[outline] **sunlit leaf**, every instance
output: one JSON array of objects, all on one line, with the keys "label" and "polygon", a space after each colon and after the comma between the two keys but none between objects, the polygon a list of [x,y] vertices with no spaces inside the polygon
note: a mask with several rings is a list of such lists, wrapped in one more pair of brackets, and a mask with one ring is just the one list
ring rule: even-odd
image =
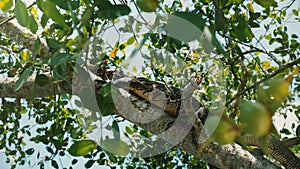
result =
[{"label": "sunlit leaf", "polygon": [[13,2],[15,1],[11,0],[1,0],[0,3],[0,9],[4,12],[6,12],[10,10],[13,5]]},{"label": "sunlit leaf", "polygon": [[71,154],[69,155],[76,156],[84,156],[88,154],[94,150],[95,150],[95,149],[97,145],[95,141],[91,140],[82,140],[80,141],[75,141],[71,146],[68,151]]}]

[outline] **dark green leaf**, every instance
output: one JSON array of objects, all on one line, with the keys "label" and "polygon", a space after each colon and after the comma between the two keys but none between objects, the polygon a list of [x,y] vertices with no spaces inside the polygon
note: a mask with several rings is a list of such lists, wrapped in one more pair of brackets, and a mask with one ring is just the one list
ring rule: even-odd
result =
[{"label": "dark green leaf", "polygon": [[74,165],[79,161],[77,159],[73,159],[72,161],[72,165]]},{"label": "dark green leaf", "polygon": [[55,169],[56,169],[60,168],[58,166],[58,164],[54,159],[53,161],[52,159],[51,164]]},{"label": "dark green leaf", "polygon": [[290,135],[291,133],[288,129],[284,128],[280,130],[280,133],[287,134],[285,135]]},{"label": "dark green leaf", "polygon": [[96,94],[97,102],[98,103],[101,114],[104,116],[110,115],[114,113],[115,107],[113,98],[113,94],[117,94],[114,92],[116,92],[115,88],[110,84],[107,84],[101,88],[100,92]]},{"label": "dark green leaf", "polygon": [[42,10],[46,16],[50,18],[59,25],[64,27],[68,29],[69,29],[69,26],[65,23],[64,18],[58,10],[57,11],[56,5],[49,0],[46,0],[41,3]]},{"label": "dark green leaf", "polygon": [[95,162],[95,160],[90,160],[86,162],[84,166],[86,167],[84,168],[88,168],[92,167],[92,166]]},{"label": "dark green leaf", "polygon": [[34,55],[38,55],[39,54],[42,47],[41,42],[39,38],[37,38],[34,44]]},{"label": "dark green leaf", "polygon": [[52,148],[48,146],[47,145],[46,149],[49,153],[54,154],[54,152]]},{"label": "dark green leaf", "polygon": [[250,12],[250,16],[249,20],[252,21],[258,19],[260,17],[261,13],[254,13]]},{"label": "dark green leaf", "polygon": [[81,22],[79,28],[80,28],[85,25],[89,22],[93,15],[93,8],[87,8],[84,13],[81,19]]},{"label": "dark green leaf", "polygon": [[223,11],[219,8],[215,7],[218,9],[216,9],[215,18],[215,29],[218,31],[224,30],[224,29],[226,25],[226,23]]},{"label": "dark green leaf", "polygon": [[300,134],[300,125],[299,125],[296,130],[296,134],[299,138]]},{"label": "dark green leaf", "polygon": [[80,1],[78,0],[52,0],[50,1],[54,3],[58,6],[63,9],[68,10],[73,10],[78,9],[80,5]]},{"label": "dark green leaf", "polygon": [[48,17],[44,14],[43,14],[41,19],[41,23],[42,27],[45,27],[49,19],[49,17]]},{"label": "dark green leaf", "polygon": [[32,155],[34,152],[34,148],[29,148],[31,149],[28,149],[24,152],[28,155]]},{"label": "dark green leaf", "polygon": [[47,76],[43,74],[40,74],[36,76],[35,83],[36,83],[40,86],[44,86],[50,83],[51,82],[49,78],[48,76],[47,78]]},{"label": "dark green leaf", "polygon": [[38,25],[33,15],[30,15],[29,18],[29,22],[28,27],[33,34],[35,34],[36,33],[38,29]]},{"label": "dark green leaf", "polygon": [[114,5],[108,8],[102,9],[101,8],[98,12],[97,10],[97,16],[102,19],[115,19],[121,16],[128,15],[131,11],[131,9],[126,5]]},{"label": "dark green leaf", "polygon": [[86,3],[84,4],[88,4],[87,5],[91,3],[91,0],[82,0]]},{"label": "dark green leaf", "polygon": [[274,0],[254,0],[254,2],[255,2],[261,6],[264,7],[268,7],[272,6],[276,7],[277,5],[276,1]]},{"label": "dark green leaf", "polygon": [[96,6],[100,8],[101,10],[109,8],[110,8],[114,5],[108,0],[95,0],[94,2]]},{"label": "dark green leaf", "polygon": [[59,49],[61,47],[61,43],[54,39],[46,38],[47,46],[48,44],[49,48],[55,49]]},{"label": "dark green leaf", "polygon": [[55,66],[60,65],[64,63],[68,60],[71,59],[72,55],[65,53],[58,53],[54,55],[50,58],[45,61],[48,65],[53,66]]}]

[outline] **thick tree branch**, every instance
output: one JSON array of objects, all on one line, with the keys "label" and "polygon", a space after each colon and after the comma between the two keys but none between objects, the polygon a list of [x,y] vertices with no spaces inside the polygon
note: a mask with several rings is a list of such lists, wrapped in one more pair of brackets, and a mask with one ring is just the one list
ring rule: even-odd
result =
[{"label": "thick tree branch", "polygon": [[[14,41],[26,48],[32,52],[34,52],[34,44],[38,37],[37,35],[34,35],[30,33],[27,29],[22,27],[14,20],[9,20],[11,21],[5,22],[0,26],[0,32],[4,33]],[[42,59],[47,58],[50,56],[51,56],[51,54],[47,45],[43,43],[42,42],[42,47],[40,53],[36,56]],[[5,21],[10,18],[8,18],[0,14],[0,23],[1,21]]]},{"label": "thick tree branch", "polygon": [[[33,93],[33,88],[34,84],[35,76],[30,76],[27,80],[23,85],[20,90],[16,91],[15,91],[14,87],[18,79],[19,78],[0,78],[0,97],[3,98],[7,97],[8,98],[31,98]],[[71,86],[67,85],[64,83],[54,83],[54,82],[49,84],[42,87],[38,86],[37,85],[35,97],[45,97],[47,96],[60,94],[67,93],[71,93]]]},{"label": "thick tree branch", "polygon": [[[118,88],[119,94],[114,99],[116,113],[121,116],[147,130],[157,135],[160,139],[164,140],[170,144],[178,147],[192,154],[197,155],[198,151],[202,144],[203,136],[202,126],[201,125],[197,127],[197,116],[192,116],[189,107],[185,107],[187,102],[182,102],[177,117],[172,116],[166,113],[160,108],[156,106],[151,106],[142,110],[133,105],[131,101],[133,97],[134,99],[141,104],[148,104],[139,97],[134,96],[124,89],[132,82],[132,78],[121,79],[116,79],[111,83]],[[278,168],[276,165],[263,158],[255,156],[245,150],[240,146],[236,144],[221,146],[215,144],[211,144],[201,153],[201,158],[219,168],[265,168]],[[34,77],[30,77],[20,90],[16,92],[14,90],[14,86],[18,78],[4,78],[0,79],[0,89],[1,97],[30,98],[34,84]],[[62,93],[67,93],[72,94],[71,86],[67,84],[61,83],[59,85],[56,83],[52,83],[43,87],[38,87],[36,94],[37,97],[41,97],[51,95]],[[199,107],[192,105],[195,111],[200,110]]]}]

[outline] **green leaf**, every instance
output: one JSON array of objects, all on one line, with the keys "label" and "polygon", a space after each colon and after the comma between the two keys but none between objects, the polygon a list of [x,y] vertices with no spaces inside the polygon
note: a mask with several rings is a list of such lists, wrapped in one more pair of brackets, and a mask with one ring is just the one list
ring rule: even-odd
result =
[{"label": "green leaf", "polygon": [[24,152],[28,155],[32,155],[34,152],[34,148],[29,148],[31,149],[28,149]]},{"label": "green leaf", "polygon": [[20,25],[26,27],[28,26],[29,21],[29,17],[27,9],[25,4],[20,0],[18,0],[16,4],[14,12],[17,20]]},{"label": "green leaf", "polygon": [[86,167],[84,168],[91,168],[94,163],[97,161],[94,160],[90,160],[86,162],[84,166]]},{"label": "green leaf", "polygon": [[88,7],[88,4],[92,3],[91,2],[91,0],[83,0]]},{"label": "green leaf", "polygon": [[245,42],[250,42],[254,36],[252,31],[250,27],[248,26],[247,22],[243,21],[240,21],[236,28],[234,33],[235,35],[240,41]]},{"label": "green leaf", "polygon": [[18,91],[27,80],[29,75],[30,75],[32,68],[33,67],[30,67],[26,69],[22,74],[16,83],[14,90],[15,88],[15,91]]},{"label": "green leaf", "polygon": [[33,15],[31,15],[30,17],[29,15],[29,20],[28,27],[33,34],[35,34],[36,33],[38,29],[38,25]]},{"label": "green leaf", "polygon": [[121,155],[125,156],[130,152],[130,148],[129,147],[126,143],[121,140],[109,139],[107,139],[102,142],[101,147],[107,151],[108,151],[116,155]]},{"label": "green leaf", "polygon": [[131,129],[130,127],[126,126],[125,129],[128,134],[133,134],[134,133]]},{"label": "green leaf", "polygon": [[38,55],[40,52],[42,47],[40,39],[39,38],[37,39],[36,40],[34,44],[34,55]]},{"label": "green leaf", "polygon": [[254,0],[254,2],[255,2],[261,6],[264,7],[268,7],[272,6],[276,7],[277,6],[277,2],[274,0]]},{"label": "green leaf", "polygon": [[59,168],[58,164],[54,159],[53,161],[52,159],[51,164],[55,169],[58,169]]},{"label": "green leaf", "polygon": [[[202,34],[205,24],[203,19],[198,15],[192,12],[177,12],[173,14],[175,15],[170,15],[167,22],[166,29],[168,36],[184,42],[189,42],[200,38]],[[184,28],[184,30],[182,29],[177,29],[180,28]]]},{"label": "green leaf", "polygon": [[73,159],[72,161],[72,165],[74,165],[79,161],[77,159]]},{"label": "green leaf", "polygon": [[84,106],[85,107],[95,112],[99,111],[98,105],[96,101],[96,99],[95,92],[90,88],[86,87],[84,88],[83,88],[80,92],[79,96],[81,100],[81,101]]},{"label": "green leaf", "polygon": [[219,8],[215,7],[218,9],[216,9],[215,18],[215,29],[218,31],[220,31],[224,29],[226,25],[225,19],[223,11]]},{"label": "green leaf", "polygon": [[296,130],[296,134],[299,138],[300,134],[300,125],[299,125]]},{"label": "green leaf", "polygon": [[47,1],[41,2],[41,4],[42,10],[46,16],[50,18],[59,25],[64,27],[68,29],[69,29],[69,26],[65,23],[64,18],[58,10],[57,11],[56,5],[49,0],[45,0]]},{"label": "green leaf", "polygon": [[85,23],[88,23],[93,15],[93,8],[88,7],[84,13],[81,19],[81,23],[79,27],[80,28],[85,25],[87,24]]},{"label": "green leaf", "polygon": [[79,81],[80,80],[81,82],[85,82],[89,80],[89,74],[85,69],[81,67],[76,65],[75,74],[75,75]]},{"label": "green leaf", "polygon": [[54,55],[46,60],[45,59],[45,63],[51,66],[57,66],[62,64],[71,59],[72,59],[73,55],[66,53],[58,53]]},{"label": "green leaf", "polygon": [[94,150],[95,150],[97,145],[95,141],[91,140],[83,140],[79,141],[75,141],[71,146],[68,151],[71,154],[69,155],[76,156],[84,156],[88,154]]},{"label": "green leaf", "polygon": [[126,5],[113,5],[113,6],[103,9],[101,9],[96,13],[99,18],[104,19],[115,19],[121,16],[128,15],[131,11],[131,9]]},{"label": "green leaf", "polygon": [[4,12],[8,12],[11,8],[13,6],[13,2],[15,1],[12,0],[4,0],[0,1],[0,9]]},{"label": "green leaf", "polygon": [[48,17],[44,14],[43,14],[41,19],[41,23],[42,27],[45,27],[49,19],[49,17]]},{"label": "green leaf", "polygon": [[44,86],[50,83],[51,82],[49,78],[45,75],[44,74],[40,74],[36,76],[35,83],[37,83],[38,86]]},{"label": "green leaf", "polygon": [[106,9],[111,7],[114,5],[108,0],[95,0],[94,2],[96,6],[100,8],[100,10]]},{"label": "green leaf", "polygon": [[114,119],[112,126],[112,127],[114,130],[113,129],[113,134],[115,139],[120,140],[120,131],[118,122],[115,120]]},{"label": "green leaf", "polygon": [[113,95],[115,95],[117,91],[113,88],[111,84],[107,84],[101,88],[100,92],[96,94],[97,101],[101,114],[104,116],[110,115],[114,113],[115,107],[113,97]]},{"label": "green leaf", "polygon": [[49,0],[61,8],[65,10],[74,10],[79,8],[80,6],[80,1],[78,0]]},{"label": "green leaf", "polygon": [[127,44],[128,45],[130,45],[134,43],[135,42],[135,38],[133,36],[129,38],[128,37]]},{"label": "green leaf", "polygon": [[46,41],[49,48],[55,49],[59,49],[61,47],[61,43],[54,39],[46,38]]}]

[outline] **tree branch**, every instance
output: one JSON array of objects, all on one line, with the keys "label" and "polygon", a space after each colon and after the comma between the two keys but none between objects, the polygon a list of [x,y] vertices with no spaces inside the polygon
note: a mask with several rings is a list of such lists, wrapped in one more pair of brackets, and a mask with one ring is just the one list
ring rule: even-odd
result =
[{"label": "tree branch", "polygon": [[[203,133],[194,126],[197,119],[188,112],[186,108],[180,108],[177,118],[166,113],[161,109],[155,106],[154,107],[150,105],[150,107],[142,110],[134,106],[133,105],[129,98],[135,98],[139,105],[146,104],[142,99],[131,94],[122,88],[117,88],[120,94],[114,99],[115,107],[115,112],[126,119],[155,134],[161,139],[170,144],[178,147],[194,155],[197,155],[198,151],[202,144],[201,139],[203,137]],[[237,144],[233,144],[221,146],[214,144],[210,144],[203,152],[200,157],[202,159],[219,168],[244,168],[259,169],[264,168],[273,169],[277,169],[278,167],[264,158],[258,158]],[[34,77],[32,76],[25,82],[19,91],[14,91],[14,86],[18,78],[4,78],[0,79],[0,89],[1,97],[30,98],[34,84]],[[58,84],[52,83],[42,87],[38,87],[36,97],[42,97],[62,93],[72,93],[71,87],[68,87],[68,84],[60,82],[61,90],[58,90]],[[127,81],[117,81],[120,79],[113,80],[113,85],[118,86],[117,84],[120,82],[119,86],[125,87],[124,83],[129,83],[133,80],[127,77]]]},{"label": "tree branch", "polygon": [[[15,91],[14,87],[18,79],[19,78],[0,78],[0,97],[3,98],[7,97],[8,98],[31,98],[33,93],[33,89],[35,78],[35,76],[30,76],[20,89],[21,90]],[[38,86],[37,85],[35,97],[44,97],[52,95],[62,94],[67,93],[71,93],[71,86],[68,85],[63,82],[61,83],[55,83],[53,82],[42,87]]]},{"label": "tree branch", "polygon": [[288,139],[283,141],[284,145],[288,147],[289,147],[300,144],[300,137],[292,137],[294,138],[290,138]]},{"label": "tree branch", "polygon": [[[31,34],[28,30],[22,27],[17,23],[13,20],[6,21],[8,18],[7,17],[0,14],[0,21],[5,21],[0,27],[0,32],[4,33],[14,41],[26,48],[32,52],[34,52],[34,44],[38,37],[39,36]],[[51,54],[47,45],[43,43],[42,44],[41,50],[40,52],[36,57],[43,59],[47,58],[52,55]]]}]

